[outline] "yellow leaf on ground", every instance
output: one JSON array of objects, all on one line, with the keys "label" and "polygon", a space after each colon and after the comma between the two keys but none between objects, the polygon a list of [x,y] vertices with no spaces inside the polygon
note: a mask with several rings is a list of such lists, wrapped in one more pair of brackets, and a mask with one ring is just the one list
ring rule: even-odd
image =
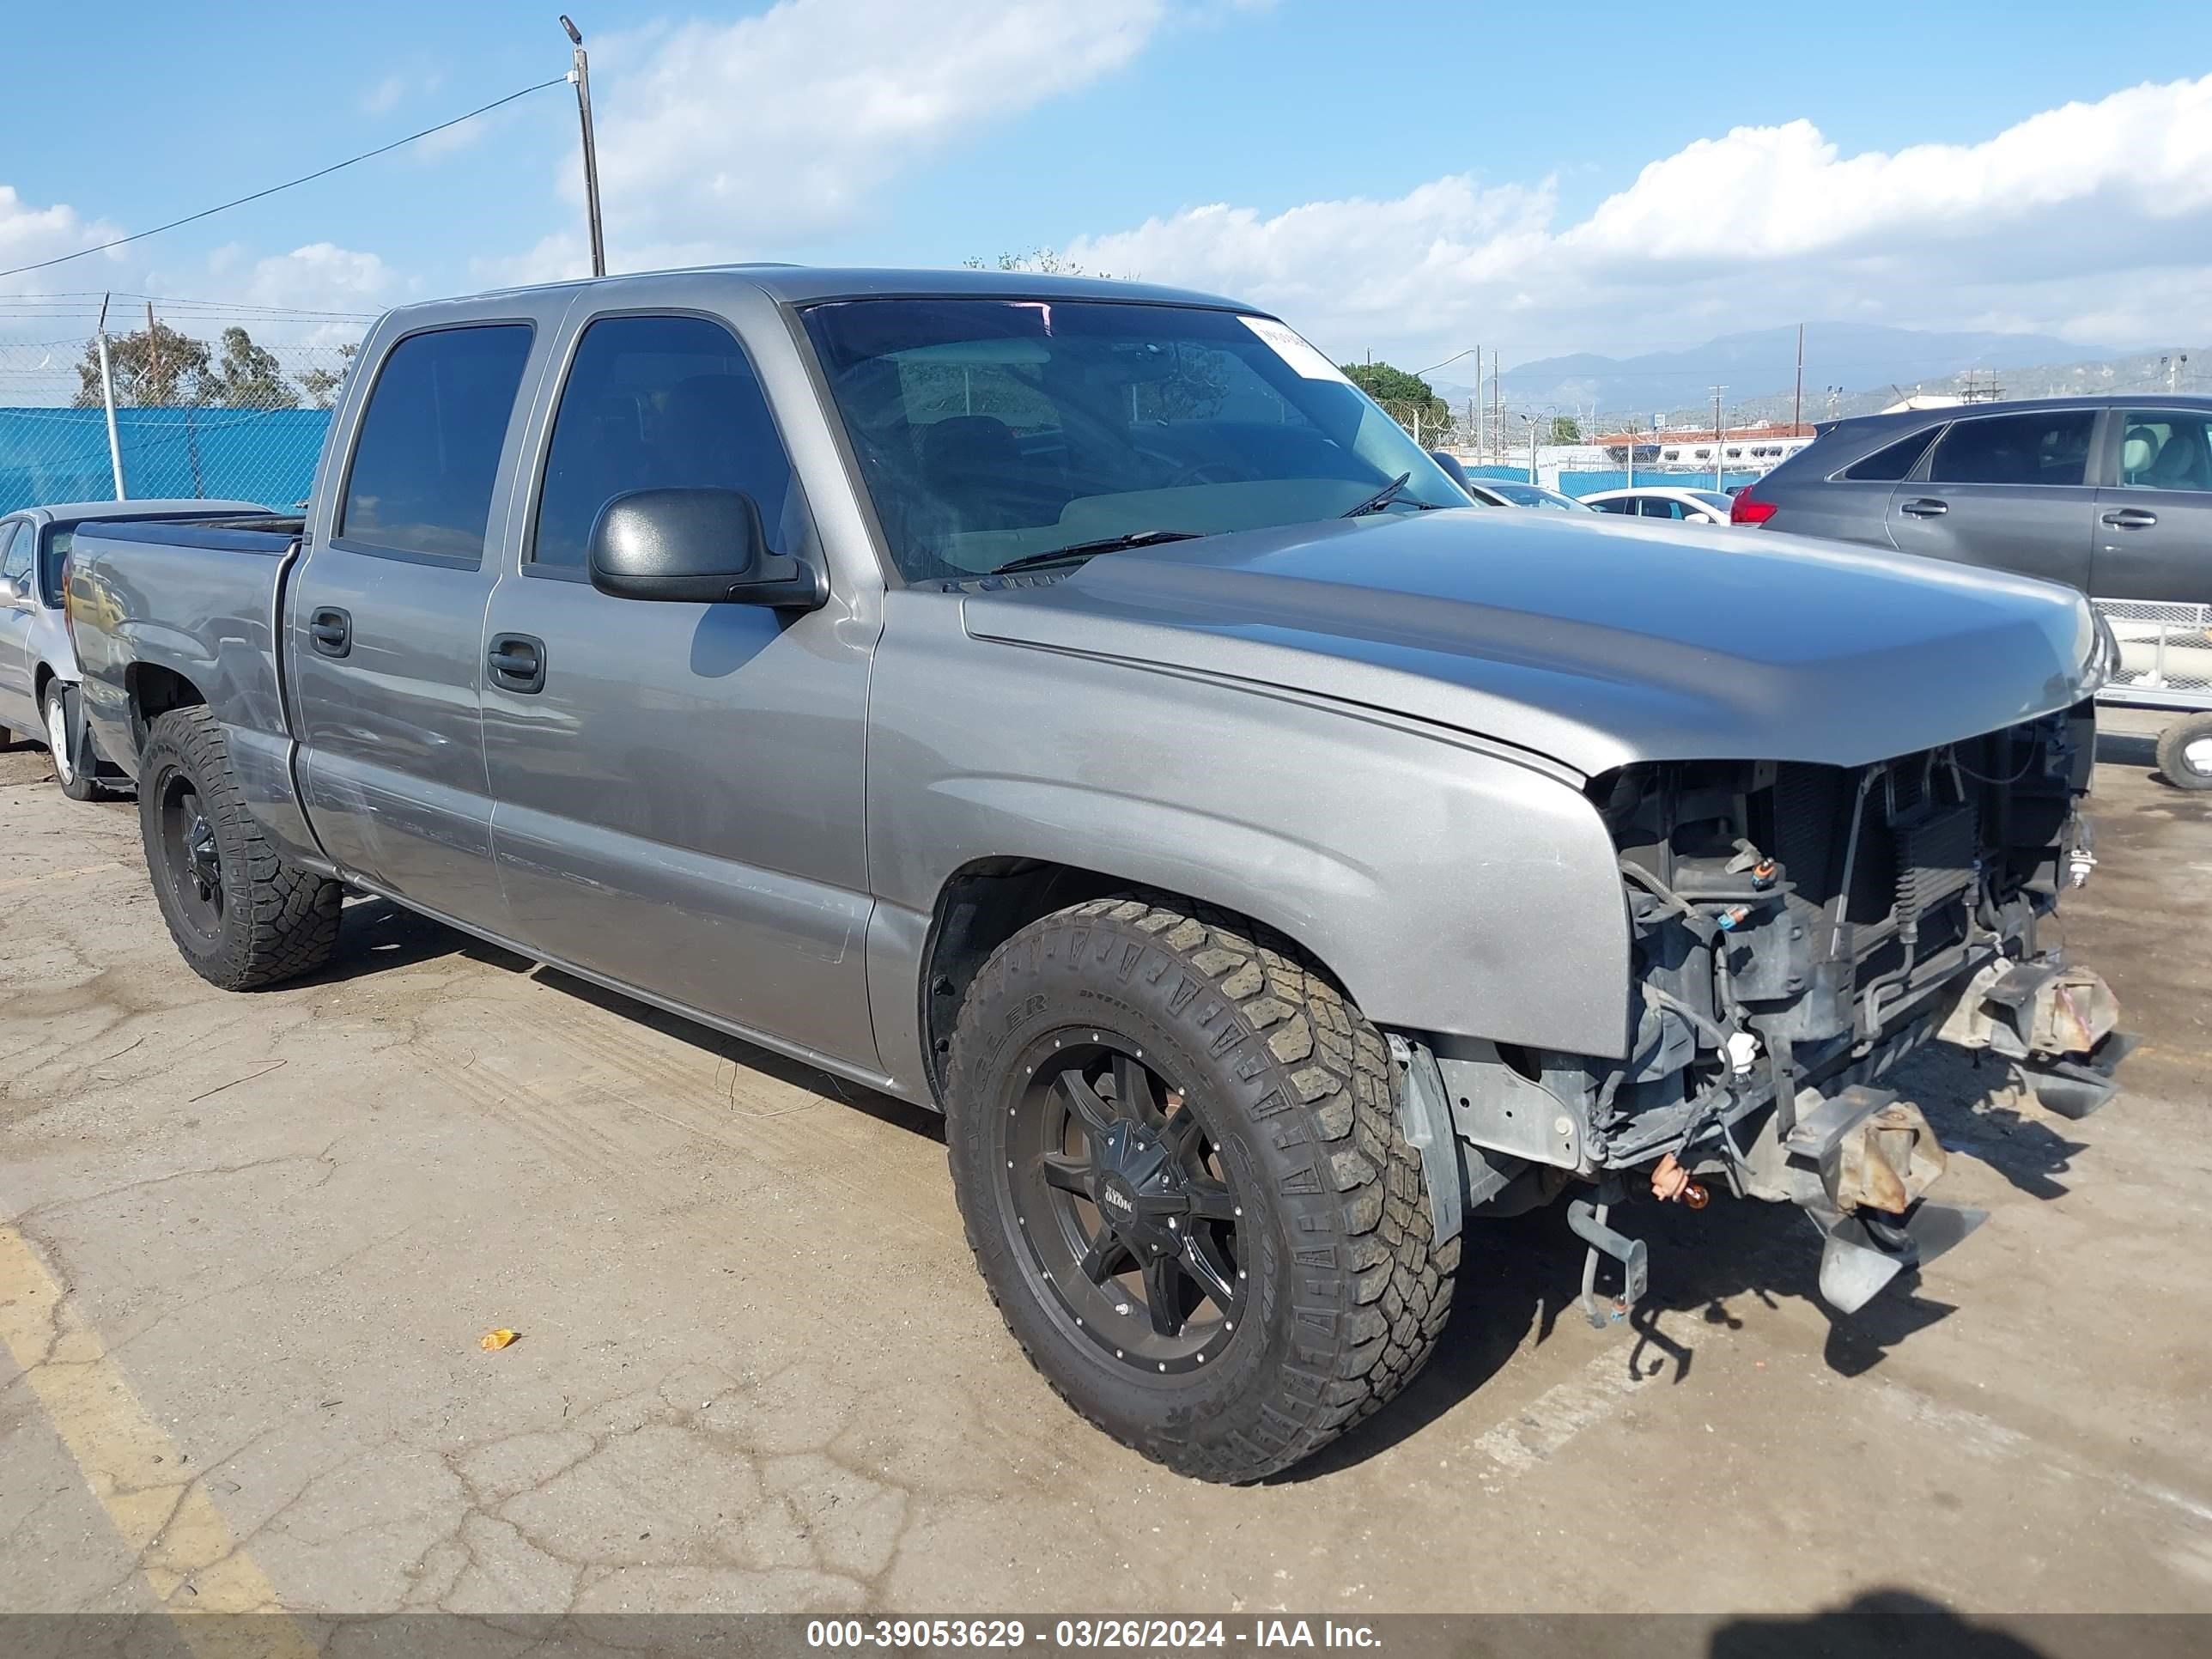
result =
[{"label": "yellow leaf on ground", "polygon": [[487,1332],[480,1340],[480,1346],[484,1351],[490,1352],[503,1349],[518,1340],[519,1333],[514,1329],[501,1328]]}]

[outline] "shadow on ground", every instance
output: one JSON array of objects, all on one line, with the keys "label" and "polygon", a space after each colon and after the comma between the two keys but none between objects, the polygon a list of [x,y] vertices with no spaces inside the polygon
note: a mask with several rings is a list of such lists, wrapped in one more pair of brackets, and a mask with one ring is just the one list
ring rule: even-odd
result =
[{"label": "shadow on ground", "polygon": [[[1675,1384],[1689,1377],[1697,1354],[1696,1329],[1740,1329],[1744,1320],[1733,1305],[1747,1297],[1771,1310],[1790,1298],[1807,1302],[1829,1322],[1823,1358],[1838,1376],[1859,1376],[1881,1364],[1890,1352],[1956,1310],[1923,1294],[1919,1274],[1909,1269],[1854,1316],[1838,1315],[1816,1293],[1822,1237],[1808,1217],[1793,1206],[1732,1199],[1716,1182],[1714,1202],[1702,1212],[1644,1200],[1615,1210],[1611,1224],[1649,1246],[1651,1288],[1616,1334],[1623,1368]],[[1427,1368],[1390,1408],[1278,1478],[1285,1483],[1316,1479],[1357,1464],[1415,1435],[1489,1382],[1523,1344],[1549,1341],[1559,1321],[1584,1322],[1579,1295],[1585,1245],[1568,1230],[1562,1206],[1517,1218],[1468,1224],[1451,1326]],[[1946,1146],[1986,1163],[2025,1195],[2047,1200],[2069,1190],[2057,1180],[2087,1144],[2067,1138],[2064,1121],[2015,1102],[2006,1071],[1993,1064],[1978,1070],[1967,1055],[1935,1048],[1917,1052],[1885,1081],[1922,1107]],[[1619,1284],[1610,1263],[1601,1266],[1600,1287]]]},{"label": "shadow on ground", "polygon": [[938,1115],[682,1017],[459,931],[377,896],[350,898],[344,910],[338,946],[325,969],[290,984],[311,987],[343,982],[367,974],[395,970],[454,955],[520,975],[529,975],[550,989],[651,1028],[712,1056],[941,1143],[943,1119]]},{"label": "shadow on ground", "polygon": [[2042,1659],[2045,1649],[1998,1625],[1966,1618],[1926,1597],[1902,1589],[1880,1589],[1863,1593],[1842,1606],[1801,1616],[1760,1616],[1731,1619],[1712,1631],[1707,1649],[1711,1659],[1801,1659],[1818,1655],[1822,1659],[1916,1659],[1917,1655],[1942,1656],[1942,1659]]}]

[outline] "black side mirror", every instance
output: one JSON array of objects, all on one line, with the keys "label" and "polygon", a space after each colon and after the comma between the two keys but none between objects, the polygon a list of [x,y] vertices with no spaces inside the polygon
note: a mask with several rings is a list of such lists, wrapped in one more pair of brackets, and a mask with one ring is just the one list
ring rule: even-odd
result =
[{"label": "black side mirror", "polygon": [[1445,452],[1440,450],[1430,452],[1431,458],[1451,480],[1473,498],[1472,481],[1464,465],[1457,458]]},{"label": "black side mirror", "polygon": [[632,491],[608,501],[594,524],[589,544],[590,574],[594,587],[614,597],[662,602],[740,603],[812,610],[827,602],[828,588],[823,574],[798,556],[769,552],[757,503],[746,493],[732,489],[668,488]]}]

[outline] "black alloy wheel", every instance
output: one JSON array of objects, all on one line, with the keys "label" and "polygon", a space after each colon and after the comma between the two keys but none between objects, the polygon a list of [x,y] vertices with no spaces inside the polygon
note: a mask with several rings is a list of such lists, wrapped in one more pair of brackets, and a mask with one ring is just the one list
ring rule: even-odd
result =
[{"label": "black alloy wheel", "polygon": [[1090,1030],[1039,1038],[1025,1066],[1030,1079],[1009,1112],[1006,1196],[1036,1267],[1066,1319],[1104,1354],[1133,1369],[1163,1374],[1190,1370],[1218,1356],[1243,1314],[1243,1206],[1200,1110],[1175,1081],[1161,1075],[1134,1045],[1109,1033]]},{"label": "black alloy wheel", "polygon": [[212,821],[191,778],[173,773],[163,781],[159,817],[163,872],[181,919],[210,947],[222,940],[224,905],[222,861]]}]

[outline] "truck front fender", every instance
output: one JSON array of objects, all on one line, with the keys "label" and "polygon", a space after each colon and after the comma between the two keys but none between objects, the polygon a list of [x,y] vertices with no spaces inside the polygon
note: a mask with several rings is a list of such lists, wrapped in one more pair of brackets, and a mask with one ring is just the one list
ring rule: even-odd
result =
[{"label": "truck front fender", "polygon": [[1012,647],[951,647],[960,662],[928,664],[935,641],[910,629],[886,631],[872,697],[868,805],[872,883],[884,911],[872,933],[873,1005],[886,1066],[921,1051],[917,988],[931,918],[948,884],[983,859],[1034,860],[1213,903],[1255,919],[1291,939],[1334,974],[1370,1019],[1389,1026],[1601,1055],[1622,1055],[1627,1045],[1628,927],[1614,851],[1598,814],[1571,779],[1438,728],[1324,700]]}]

